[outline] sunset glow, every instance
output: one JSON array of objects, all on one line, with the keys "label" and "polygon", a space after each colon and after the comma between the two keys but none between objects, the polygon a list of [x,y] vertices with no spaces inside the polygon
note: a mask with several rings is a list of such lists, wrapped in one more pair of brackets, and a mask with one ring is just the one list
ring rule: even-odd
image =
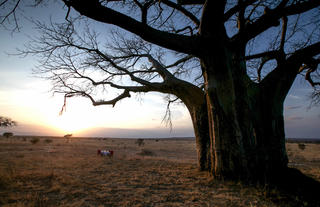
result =
[{"label": "sunset glow", "polygon": [[[66,110],[60,117],[59,112],[63,104],[63,96],[58,94],[53,95],[51,82],[36,76],[33,72],[38,63],[38,59],[31,55],[23,58],[13,55],[7,55],[17,53],[17,48],[21,49],[28,40],[27,36],[40,35],[33,28],[32,24],[26,20],[22,20],[21,32],[15,33],[0,28],[0,110],[0,116],[9,117],[18,123],[17,127],[1,129],[0,134],[8,130],[21,135],[27,134],[55,135],[61,136],[72,133],[76,136],[110,136],[110,131],[114,132],[112,136],[117,136],[117,131],[128,130],[120,136],[127,137],[133,136],[132,130],[139,130],[140,133],[145,132],[145,137],[151,137],[194,136],[192,124],[188,110],[184,105],[171,105],[173,127],[171,131],[162,121],[166,111],[167,102],[164,100],[164,96],[157,93],[151,93],[139,95],[132,93],[130,98],[123,99],[113,107],[109,105],[94,107],[88,99],[76,97],[68,99]],[[319,107],[310,107],[310,100],[308,96],[313,90],[308,84],[302,84],[302,77],[298,77],[288,94],[284,105],[285,127],[287,137],[319,137],[320,131],[319,125],[320,121],[320,112]],[[31,10],[26,9],[26,16],[31,17],[35,16],[48,23],[50,16],[58,21],[65,21],[66,8],[58,4],[56,7],[38,8]],[[119,89],[118,94],[124,92]]]}]

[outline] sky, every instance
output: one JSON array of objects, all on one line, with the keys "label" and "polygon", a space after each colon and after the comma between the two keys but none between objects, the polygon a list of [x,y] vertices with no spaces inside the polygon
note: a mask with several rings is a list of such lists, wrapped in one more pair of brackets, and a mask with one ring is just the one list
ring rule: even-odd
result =
[{"label": "sky", "polygon": [[[32,71],[37,64],[37,59],[33,56],[22,57],[8,54],[17,53],[17,48],[23,49],[23,45],[27,43],[28,37],[36,34],[31,23],[22,19],[23,27],[19,33],[12,33],[0,27],[0,115],[11,118],[18,122],[18,126],[10,128],[1,128],[0,133],[10,131],[18,135],[33,135],[62,136],[71,132],[74,136],[97,137],[146,137],[190,137],[194,136],[191,119],[186,107],[182,105],[172,105],[173,128],[171,129],[162,122],[166,109],[166,103],[163,97],[157,93],[149,93],[142,96],[135,96],[121,101],[114,106],[102,106],[94,107],[89,100],[82,98],[73,98],[68,100],[67,110],[60,117],[59,112],[63,104],[63,96],[52,95],[50,82],[35,76]],[[284,108],[286,137],[295,138],[320,138],[320,107],[310,107],[310,101],[308,97],[313,90],[300,76],[295,82],[286,98]],[[38,8],[40,10],[33,13],[48,19],[48,9]],[[61,13],[57,12],[51,14],[64,18],[65,12],[60,8]],[[27,9],[26,14],[32,14]]]}]

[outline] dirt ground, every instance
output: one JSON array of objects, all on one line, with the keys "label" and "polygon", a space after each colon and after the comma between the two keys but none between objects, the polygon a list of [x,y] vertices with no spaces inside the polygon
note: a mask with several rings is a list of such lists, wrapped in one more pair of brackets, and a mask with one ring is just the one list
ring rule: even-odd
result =
[{"label": "dirt ground", "polygon": [[[53,137],[16,137],[8,138],[0,137],[0,206],[149,206],[229,206],[244,206],[255,207],[286,206],[287,198],[275,189],[269,190],[265,187],[247,186],[238,183],[215,181],[206,173],[197,171],[195,143],[193,139],[145,139],[142,145],[138,146],[137,139],[83,138],[75,138],[69,139]],[[320,181],[320,144],[306,144],[304,149],[296,143],[288,143],[287,147],[290,160],[289,166],[299,169],[305,174]],[[109,149],[114,151],[114,158],[97,156],[97,149]],[[290,206],[295,203],[299,206],[308,206],[308,202],[291,197]]]}]

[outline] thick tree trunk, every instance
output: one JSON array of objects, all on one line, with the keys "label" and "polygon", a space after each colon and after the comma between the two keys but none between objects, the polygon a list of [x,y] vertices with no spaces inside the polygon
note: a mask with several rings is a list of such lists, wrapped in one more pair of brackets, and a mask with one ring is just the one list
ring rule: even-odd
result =
[{"label": "thick tree trunk", "polygon": [[260,92],[259,103],[256,103],[256,108],[254,108],[254,125],[257,142],[256,147],[258,162],[256,170],[259,174],[265,176],[259,179],[264,179],[268,182],[269,180],[274,178],[284,170],[287,166],[288,161],[285,144],[284,122],[283,113],[283,99],[277,99],[277,97],[273,97],[273,92],[269,91],[261,90]]},{"label": "thick tree trunk", "polygon": [[203,90],[196,86],[187,82],[179,80],[179,81],[175,80],[179,83],[171,86],[172,90],[168,91],[180,98],[184,104],[185,104],[189,111],[193,125],[196,141],[197,152],[198,158],[198,166],[201,171],[207,170],[211,168],[210,155],[210,140],[209,133],[208,115],[207,110],[206,97]]},{"label": "thick tree trunk", "polygon": [[198,160],[198,164],[199,170],[203,171],[208,170],[211,168],[210,163],[211,165],[210,156],[210,143],[209,130],[208,117],[207,108],[205,100],[204,100],[203,104],[195,106],[189,107],[191,109],[189,109],[193,125],[196,141],[197,152]]},{"label": "thick tree trunk", "polygon": [[260,89],[255,83],[251,82],[245,73],[245,68],[242,68],[241,61],[237,62],[235,56],[224,53],[217,62],[213,57],[202,60],[202,65],[204,76],[206,83],[206,94],[208,115],[211,159],[211,172],[214,177],[223,179],[242,180],[253,182],[259,181],[267,182],[279,172],[287,167],[287,158],[285,146],[285,142],[283,112],[283,105],[284,97],[278,100],[272,96],[272,92]]}]

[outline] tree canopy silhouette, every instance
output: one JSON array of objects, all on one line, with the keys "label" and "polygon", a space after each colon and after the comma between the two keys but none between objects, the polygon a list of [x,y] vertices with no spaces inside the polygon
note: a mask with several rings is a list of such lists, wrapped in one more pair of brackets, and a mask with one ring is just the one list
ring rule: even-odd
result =
[{"label": "tree canopy silhouette", "polygon": [[[195,131],[200,169],[207,170],[217,178],[249,180],[268,180],[287,168],[288,161],[285,144],[283,104],[290,88],[298,75],[302,75],[314,88],[313,98],[319,97],[320,29],[320,0],[295,1],[291,0],[231,0],[227,1],[193,0],[148,0],[144,1],[94,0],[62,0],[67,9],[64,23],[51,22],[50,24],[35,22],[42,35],[34,40],[22,54],[36,54],[40,56],[42,63],[37,72],[53,82],[53,92],[65,94],[64,107],[68,98],[79,96],[89,98],[95,106],[108,104],[114,106],[118,101],[130,97],[132,93],[158,92],[173,95],[168,97],[168,105],[177,100],[182,101],[189,110]],[[15,19],[14,12],[20,1],[12,3],[11,12],[1,18],[3,23],[11,18]],[[120,29],[105,34],[105,25],[113,25]],[[111,89],[118,89],[118,93],[105,93]],[[6,5],[7,1],[3,1],[0,6]]]},{"label": "tree canopy silhouette", "polygon": [[17,124],[17,122],[12,120],[11,118],[0,116],[0,127],[9,127],[16,126]]}]

